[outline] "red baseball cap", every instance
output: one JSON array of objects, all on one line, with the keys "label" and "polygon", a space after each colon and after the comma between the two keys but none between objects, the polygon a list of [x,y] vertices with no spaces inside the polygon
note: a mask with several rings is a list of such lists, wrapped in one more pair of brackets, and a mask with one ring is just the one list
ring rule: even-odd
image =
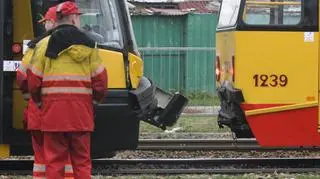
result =
[{"label": "red baseball cap", "polygon": [[76,3],[71,1],[67,1],[62,3],[58,5],[57,4],[57,8],[56,12],[60,12],[63,16],[68,15],[77,14],[81,14],[79,8],[78,8]]},{"label": "red baseball cap", "polygon": [[49,8],[45,15],[46,16],[37,22],[41,23],[47,20],[50,20],[55,22],[57,20],[56,13],[57,8],[58,7],[54,6],[50,8]]}]

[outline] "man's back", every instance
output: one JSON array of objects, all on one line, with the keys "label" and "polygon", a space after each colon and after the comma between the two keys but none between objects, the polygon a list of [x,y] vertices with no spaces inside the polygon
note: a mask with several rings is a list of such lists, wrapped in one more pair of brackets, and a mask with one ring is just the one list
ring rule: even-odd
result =
[{"label": "man's back", "polygon": [[[100,74],[104,68],[101,64],[97,49],[95,47],[95,43],[79,30],[72,26],[65,25],[59,28],[49,37],[42,40],[36,48],[32,62],[32,73],[39,77],[30,81],[31,93],[34,94],[40,93],[42,95],[32,95],[38,101],[42,101],[43,105],[43,115],[44,119],[42,125],[43,131],[93,131],[93,116],[92,105],[94,89],[92,89],[94,78],[96,74]],[[106,84],[99,84],[104,91]],[[99,93],[105,93],[101,89]]]},{"label": "man's back", "polygon": [[91,179],[90,135],[93,130],[93,104],[94,100],[98,102],[102,101],[105,95],[107,84],[107,75],[106,70],[102,64],[94,41],[90,40],[85,34],[78,29],[80,26],[80,12],[76,4],[70,1],[66,1],[58,5],[56,11],[58,27],[53,32],[50,37],[40,42],[36,48],[34,54],[31,64],[31,70],[28,71],[28,87],[33,99],[41,109],[43,120],[41,124],[41,129],[43,133],[43,142],[46,165],[46,178],[51,179],[64,179],[64,174],[65,164],[70,156],[74,173],[74,177],[78,179]]}]

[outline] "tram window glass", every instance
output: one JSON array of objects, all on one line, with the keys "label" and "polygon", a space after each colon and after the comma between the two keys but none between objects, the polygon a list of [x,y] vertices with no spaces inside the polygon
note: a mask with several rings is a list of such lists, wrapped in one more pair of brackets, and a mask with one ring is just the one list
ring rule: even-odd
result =
[{"label": "tram window glass", "polygon": [[236,24],[239,12],[241,0],[223,0],[221,6],[220,14],[219,17],[218,28],[229,27],[231,27],[235,25]]},{"label": "tram window glass", "polygon": [[300,23],[301,18],[301,14],[302,5],[301,0],[246,0],[244,12],[243,19],[246,24],[253,25],[295,25]]},{"label": "tram window glass", "polygon": [[[81,25],[81,29],[91,38],[96,41],[101,45],[103,45],[121,49],[123,45],[122,35],[118,11],[117,12],[116,0],[75,0],[82,14],[80,17]],[[61,1],[55,0],[33,0],[32,9],[33,7],[33,20],[35,32],[35,36],[39,36],[45,32],[43,24],[39,24],[38,20],[42,19],[48,8],[54,5],[56,5]]]},{"label": "tram window glass", "polygon": [[123,46],[122,34],[121,32],[119,16],[116,5],[115,0],[76,0],[81,12],[83,13],[81,16],[81,26],[85,33],[100,44],[117,48],[122,48]]},{"label": "tram window glass", "polygon": [[43,24],[38,23],[38,21],[42,19],[47,9],[48,8],[44,6],[46,5],[43,0],[33,0],[32,3],[32,13],[33,19],[34,35],[35,37],[39,36],[45,32],[45,28],[44,28]]}]

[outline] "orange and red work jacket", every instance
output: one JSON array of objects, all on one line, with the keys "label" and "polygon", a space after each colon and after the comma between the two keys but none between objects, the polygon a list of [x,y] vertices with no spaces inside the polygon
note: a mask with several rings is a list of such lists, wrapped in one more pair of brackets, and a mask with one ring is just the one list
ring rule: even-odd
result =
[{"label": "orange and red work jacket", "polygon": [[27,73],[34,50],[33,48],[29,46],[28,50],[26,52],[18,69],[17,68],[16,78],[17,84],[22,93],[25,100],[29,102],[27,106],[24,110],[24,116],[23,120],[24,126],[26,130],[40,130],[41,126],[41,112],[37,106],[30,97],[30,93],[28,91],[27,77]]},{"label": "orange and red work jacket", "polygon": [[[107,73],[99,56],[97,47],[87,45],[83,42],[79,42],[74,39],[65,39],[60,36],[68,35],[71,31],[67,31],[60,34],[54,34],[40,41],[35,50],[28,73],[28,87],[32,98],[36,103],[41,105],[43,120],[41,126],[41,131],[60,132],[85,131],[93,131],[94,126],[93,119],[93,105],[94,101],[98,103],[102,101],[106,93],[107,87]],[[85,39],[82,41],[89,41],[79,32],[71,28],[73,36],[69,34],[70,38]],[[66,47],[61,49],[61,45],[59,45],[59,40],[66,40],[70,43]],[[48,50],[53,48],[53,52]]]}]

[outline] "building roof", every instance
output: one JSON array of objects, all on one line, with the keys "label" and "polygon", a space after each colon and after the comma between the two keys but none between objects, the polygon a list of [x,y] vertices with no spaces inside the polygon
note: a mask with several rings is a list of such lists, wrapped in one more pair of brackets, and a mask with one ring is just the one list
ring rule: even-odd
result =
[{"label": "building roof", "polygon": [[201,13],[214,13],[215,11],[214,9],[210,9],[208,8],[210,3],[210,1],[186,1],[184,2],[180,2],[179,5],[179,9],[183,10],[187,10],[190,9],[194,11],[194,12]]},{"label": "building roof", "polygon": [[170,0],[165,2],[165,0],[154,1],[142,0],[139,1],[135,0],[131,0],[130,3],[131,3],[136,7],[133,9],[131,9],[131,14],[138,15],[167,15],[171,16],[184,15],[190,13],[217,13],[219,10],[220,4],[219,0],[201,0],[177,1]]},{"label": "building roof", "polygon": [[149,11],[150,9],[153,13],[154,14],[164,15],[171,16],[178,16],[187,14],[190,12],[185,12],[179,9],[169,9],[153,8],[149,8]]},{"label": "building roof", "polygon": [[185,1],[186,0],[127,0],[130,2],[135,2],[150,3],[168,3],[175,2],[173,3]]}]

